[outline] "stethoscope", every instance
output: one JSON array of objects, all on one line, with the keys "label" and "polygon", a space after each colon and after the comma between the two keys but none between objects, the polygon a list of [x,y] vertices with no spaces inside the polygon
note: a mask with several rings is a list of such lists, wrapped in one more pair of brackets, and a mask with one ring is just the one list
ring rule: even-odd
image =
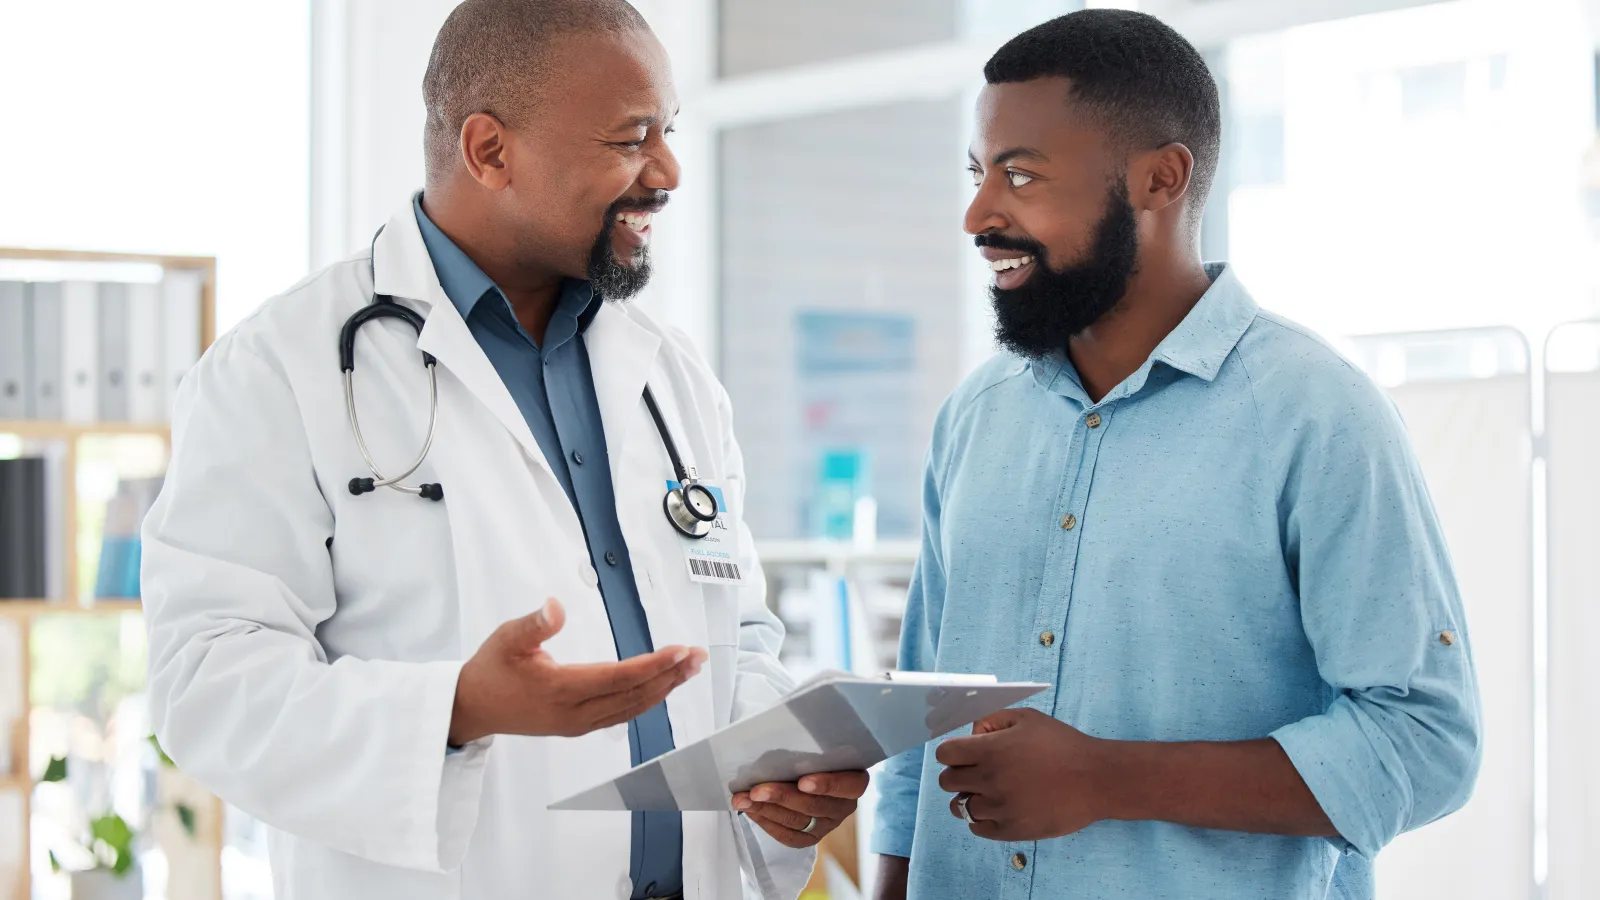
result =
[{"label": "stethoscope", "polygon": [[[343,322],[339,337],[339,354],[348,419],[358,448],[372,476],[352,478],[348,484],[349,493],[358,496],[386,487],[434,501],[443,500],[443,488],[439,483],[423,483],[413,487],[402,483],[422,465],[433,444],[438,416],[437,359],[426,351],[421,351],[422,360],[428,374],[430,407],[428,427],[422,448],[410,466],[397,475],[388,478],[380,472],[366,444],[358,418],[353,382],[355,341],[359,329],[369,322],[384,318],[399,319],[420,335],[426,320],[421,314],[395,302],[390,295],[378,294],[374,288],[373,299]],[[696,469],[684,465],[650,387],[645,385],[643,397],[670,459],[679,486],[668,489],[662,507],[673,528],[685,537],[699,539],[708,535],[719,512],[717,500],[708,488],[699,483]],[[369,262],[375,285],[375,264]],[[375,260],[376,234],[373,241],[373,255]]]}]

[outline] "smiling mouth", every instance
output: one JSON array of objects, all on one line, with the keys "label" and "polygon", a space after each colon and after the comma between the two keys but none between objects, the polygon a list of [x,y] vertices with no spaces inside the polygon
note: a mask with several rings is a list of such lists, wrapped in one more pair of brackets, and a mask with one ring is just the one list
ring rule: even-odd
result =
[{"label": "smiling mouth", "polygon": [[989,261],[990,268],[996,273],[1001,273],[1010,270],[1023,268],[1033,262],[1033,256],[1022,256],[1010,258],[1000,259]]},{"label": "smiling mouth", "polygon": [[647,212],[622,212],[617,214],[615,221],[622,224],[635,233],[643,235],[649,231],[653,217],[653,213]]},{"label": "smiling mouth", "polygon": [[993,274],[995,287],[1001,290],[1010,290],[1020,287],[1031,277],[1035,259],[1033,255],[1019,256],[988,260],[988,264]]}]

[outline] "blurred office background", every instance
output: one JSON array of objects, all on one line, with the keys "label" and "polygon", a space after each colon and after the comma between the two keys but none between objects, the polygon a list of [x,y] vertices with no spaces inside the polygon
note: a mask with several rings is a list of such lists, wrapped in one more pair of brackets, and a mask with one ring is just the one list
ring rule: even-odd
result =
[{"label": "blurred office background", "polygon": [[[1413,432],[1460,570],[1484,691],[1488,741],[1478,793],[1462,813],[1402,838],[1379,858],[1379,896],[1388,900],[1582,900],[1600,892],[1600,657],[1586,645],[1600,630],[1600,109],[1600,0],[1127,0],[1111,4],[1161,15],[1205,52],[1224,91],[1226,155],[1204,227],[1205,255],[1234,262],[1263,305],[1324,332],[1393,393]],[[889,665],[918,525],[917,486],[924,444],[941,398],[991,351],[984,269],[959,226],[971,189],[964,158],[982,62],[1006,37],[1083,3],[1061,0],[635,0],[672,53],[683,110],[673,145],[684,166],[683,186],[657,225],[657,278],[640,302],[693,336],[732,394],[751,483],[748,518],[766,557],[772,602],[792,628],[787,657],[799,672],[836,666],[869,671]],[[90,0],[74,4],[0,1],[0,246],[215,258],[214,327],[221,332],[307,272],[356,250],[421,181],[421,78],[430,43],[452,0]],[[194,798],[203,825],[173,830],[180,785],[145,740],[138,608],[101,604],[111,615],[82,615],[49,605],[0,618],[0,708],[16,738],[0,790],[0,896],[69,897],[71,879],[52,872],[51,854],[67,865],[86,821],[112,807],[139,830],[139,878],[148,897],[270,897],[260,825]],[[46,456],[76,488],[77,596],[40,599],[90,606],[117,526],[117,501],[162,470],[165,442],[159,431],[44,437],[25,423],[0,421],[0,457]],[[0,282],[106,278],[103,262],[0,260]],[[35,787],[60,757],[74,776]],[[135,267],[128,280],[167,278]]]}]

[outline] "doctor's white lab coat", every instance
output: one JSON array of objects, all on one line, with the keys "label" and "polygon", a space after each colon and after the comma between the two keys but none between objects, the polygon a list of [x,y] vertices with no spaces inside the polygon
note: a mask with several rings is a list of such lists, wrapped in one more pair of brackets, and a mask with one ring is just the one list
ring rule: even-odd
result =
[{"label": "doctor's white lab coat", "polygon": [[[566,628],[545,647],[563,664],[616,660],[615,645],[579,520],[515,403],[438,282],[408,202],[376,241],[376,287],[427,316],[421,337],[393,318],[366,325],[356,345],[356,398],[367,443],[384,472],[404,469],[424,442],[428,413],[427,382],[419,348],[438,357],[439,419],[433,451],[410,482],[441,482],[442,503],[385,489],[357,497],[345,485],[368,472],[346,420],[337,350],[339,327],[374,291],[370,253],[333,265],[269,302],[215,344],[181,386],[175,409],[173,456],[163,492],[143,526],[143,595],[150,637],[150,694],[159,740],[182,770],[271,828],[270,850],[278,900],[506,898],[581,900],[629,897],[630,819],[628,813],[549,812],[549,803],[624,772],[631,764],[626,724],[574,739],[493,736],[447,756],[446,742],[458,669],[495,628],[557,596],[567,607]],[[743,523],[744,471],[725,391],[686,340],[629,306],[607,302],[585,334],[608,446],[618,514],[655,645],[707,646],[710,663],[666,701],[674,735],[680,747],[774,702],[793,683],[776,659],[784,630],[764,603],[764,580]],[[786,849],[732,812],[683,814],[684,893],[693,900],[796,897],[816,854]],[[740,539],[745,587],[705,586],[690,582],[680,539],[662,514],[670,461],[641,397],[648,382],[688,465],[725,490]]]}]

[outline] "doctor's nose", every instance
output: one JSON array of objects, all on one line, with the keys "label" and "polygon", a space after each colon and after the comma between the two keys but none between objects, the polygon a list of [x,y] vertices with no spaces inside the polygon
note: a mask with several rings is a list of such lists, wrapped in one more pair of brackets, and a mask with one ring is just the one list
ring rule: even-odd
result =
[{"label": "doctor's nose", "polygon": [[665,143],[661,142],[653,153],[650,161],[640,176],[641,185],[651,190],[673,191],[678,187],[681,172],[679,163],[672,151]]}]

